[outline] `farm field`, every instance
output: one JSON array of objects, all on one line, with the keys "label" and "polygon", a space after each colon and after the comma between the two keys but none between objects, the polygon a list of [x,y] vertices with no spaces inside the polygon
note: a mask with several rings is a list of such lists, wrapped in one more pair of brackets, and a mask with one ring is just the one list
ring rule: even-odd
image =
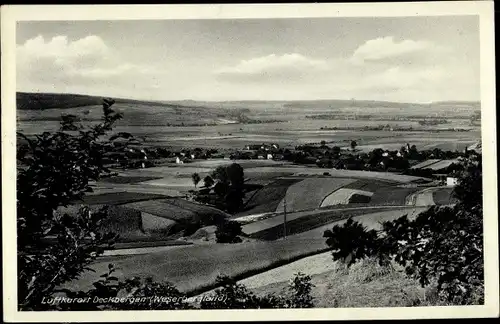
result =
[{"label": "farm field", "polygon": [[398,184],[398,182],[393,181],[389,180],[373,179],[359,179],[356,181],[348,184],[343,187],[347,189],[361,190],[371,192],[373,192],[382,187],[392,186]]},{"label": "farm field", "polygon": [[90,288],[93,281],[106,271],[109,263],[113,263],[118,270],[115,274],[120,278],[128,278],[134,276],[146,277],[151,276],[156,280],[161,281],[165,280],[171,282],[180,290],[194,294],[200,293],[204,290],[210,290],[218,274],[225,274],[232,277],[241,278],[290,262],[305,256],[325,251],[327,247],[323,238],[300,240],[291,239],[271,242],[245,242],[238,244],[193,245],[170,248],[164,251],[138,255],[110,256],[97,261],[90,266],[97,272],[86,272],[78,279],[64,286],[72,288],[77,287],[84,290]]},{"label": "farm field", "polygon": [[[104,203],[108,200],[115,200],[127,202],[129,200],[147,200],[149,195],[153,197],[166,196],[179,197],[183,196],[191,190],[195,189],[191,176],[196,171],[202,178],[212,172],[217,166],[238,163],[244,167],[245,177],[247,184],[264,186],[264,189],[247,193],[245,199],[247,203],[246,210],[238,215],[249,215],[255,213],[275,211],[284,195],[285,185],[279,184],[275,186],[270,185],[279,179],[283,179],[282,183],[292,184],[308,177],[324,178],[325,168],[312,167],[268,160],[240,160],[212,159],[181,165],[161,166],[143,169],[123,170],[118,170],[118,176],[100,181],[94,185],[95,195],[88,195],[87,200],[91,203]],[[327,169],[330,174],[327,179],[351,178],[364,183],[370,187],[388,183],[409,183],[423,179],[418,177],[382,172],[375,172]],[[361,183],[358,187],[352,189],[362,189]],[[356,182],[347,185],[356,186]],[[127,198],[117,198],[116,195]],[[370,185],[371,181],[377,183]],[[272,186],[266,190],[266,186]]]},{"label": "farm field", "polygon": [[[373,206],[375,207],[351,208],[299,212],[287,214],[287,235],[293,235],[307,231],[321,226],[330,223],[347,218],[369,213],[376,211],[390,211],[402,207],[383,207]],[[242,231],[252,238],[267,240],[275,240],[284,236],[284,229],[283,225],[284,219],[283,215],[276,215],[276,216],[257,221],[243,226]]]},{"label": "farm field", "polygon": [[[170,222],[159,222],[162,220],[155,220],[151,215],[143,214],[139,211],[122,205],[93,205],[89,208],[93,211],[105,206],[108,206],[108,216],[102,222],[101,230],[104,232],[112,232],[119,235],[117,241],[118,245],[114,248],[121,248],[123,243],[129,243],[135,246],[141,246],[142,243],[160,242],[160,246],[162,241],[171,241],[166,237],[164,229],[168,229],[173,224]],[[71,216],[76,215],[80,206],[76,205],[72,205],[65,208],[58,209],[57,213],[61,214],[66,213]]]},{"label": "farm field", "polygon": [[163,197],[178,197],[185,196],[185,187],[180,188],[176,187],[164,187],[152,185],[146,185],[142,183],[132,184],[112,184],[101,182],[94,184],[93,192],[90,196],[106,194],[120,192],[126,192],[132,195],[138,194],[143,195],[145,194],[150,195],[155,195]]},{"label": "farm field", "polygon": [[165,198],[166,196],[164,195],[148,193],[133,192],[119,191],[121,192],[114,191],[116,192],[110,192],[98,194],[92,194],[84,196],[83,201],[78,203],[89,205],[117,205],[137,201],[156,199]]},{"label": "farm field", "polygon": [[346,178],[308,178],[289,186],[284,196],[277,207],[275,212],[283,212],[285,202],[286,200],[286,207],[287,211],[291,212],[315,209],[319,208],[324,198],[334,191],[356,180],[352,179]]},{"label": "farm field", "polygon": [[291,185],[301,180],[302,179],[279,179],[257,191],[249,200],[245,206],[245,211],[238,213],[237,216],[242,216],[270,212],[274,212],[280,203],[282,199],[289,187]]},{"label": "farm field", "polygon": [[419,190],[419,188],[406,188],[390,186],[381,187],[376,190],[371,198],[370,205],[406,205],[406,198],[411,194]]},{"label": "farm field", "polygon": [[[479,125],[469,126],[469,117],[475,112],[480,110],[480,104],[475,102],[465,103],[435,103],[427,105],[417,105],[409,103],[329,101],[290,102],[276,101],[208,102],[185,101],[175,102],[152,102],[117,98],[115,108],[124,114],[124,118],[118,122],[114,130],[118,132],[128,132],[148,145],[154,145],[178,149],[194,147],[225,149],[240,149],[249,144],[260,144],[264,142],[273,142],[285,147],[290,147],[311,142],[318,143],[324,140],[330,144],[346,148],[352,140],[357,141],[359,150],[366,151],[376,148],[397,149],[407,143],[416,144],[418,149],[431,149],[437,147],[444,150],[461,150],[477,142],[481,137]],[[18,93],[17,127],[19,131],[29,135],[58,129],[60,113],[73,114],[90,123],[100,120],[101,109],[99,97],[71,95]],[[382,120],[398,117],[405,118],[417,115],[421,118],[446,118],[450,123],[431,127],[420,126],[416,120]],[[367,126],[386,126],[412,127],[413,131],[367,130],[361,129]],[[238,117],[241,113],[253,120],[276,120],[277,122],[257,124],[238,124]],[[346,120],[345,116],[353,116],[364,114],[376,116],[378,120]],[[321,114],[344,116],[336,120],[325,120],[306,118],[306,117]],[[469,132],[444,131],[434,134],[432,130],[455,127],[470,129]],[[350,130],[327,130],[334,127],[343,128],[347,127],[358,128]]]},{"label": "farm field", "polygon": [[[333,207],[328,199],[337,200],[347,199],[357,190],[361,193],[365,192],[365,196],[355,196],[350,202],[351,206],[365,207],[370,206],[400,206],[406,204],[407,196],[417,191],[417,188],[400,187],[401,182],[409,182],[418,180],[422,178],[379,172],[352,171],[346,170],[332,170],[334,174],[329,176],[306,177],[302,172],[296,172],[301,176],[288,176],[282,177],[256,191],[247,202],[245,211],[238,213],[237,217],[266,213],[282,212],[286,196],[287,212],[293,212]],[[351,192],[347,198],[342,195],[342,191]],[[364,176],[361,180],[355,176],[359,177]],[[336,177],[337,173],[342,177]]]},{"label": "farm field", "polygon": [[[115,128],[115,132],[128,132],[143,140],[145,144],[162,146],[178,149],[189,147],[197,147],[227,149],[241,149],[248,144],[260,144],[264,142],[273,142],[285,147],[292,147],[296,145],[314,142],[318,143],[323,140],[342,147],[347,147],[352,139],[357,141],[359,150],[371,150],[375,148],[396,149],[407,143],[415,144],[420,149],[431,149],[435,147],[452,150],[463,150],[466,146],[474,144],[480,137],[480,127],[475,126],[468,132],[442,131],[438,133],[429,132],[432,128],[425,131],[386,131],[380,130],[374,131],[354,129],[350,130],[321,130],[320,127],[357,127],[391,125],[419,127],[417,122],[350,120],[330,120],[326,121],[305,119],[303,115],[287,121],[278,123],[252,124],[221,124],[214,126],[190,126],[178,127],[166,126],[170,121],[159,116],[155,115],[144,120],[145,124],[137,125],[131,124],[120,120]],[[52,120],[27,120],[19,116],[18,129],[29,135],[58,129],[59,125],[58,121]],[[465,127],[462,120],[457,124],[445,125],[449,127]],[[152,118],[155,122],[145,123]],[[25,114],[29,111],[23,111],[18,114]]]},{"label": "farm field", "polygon": [[114,177],[110,177],[102,179],[101,181],[105,183],[122,184],[133,184],[154,180],[159,178],[152,176],[112,176]]},{"label": "farm field", "polygon": [[[352,217],[352,219],[359,222],[369,229],[381,229],[381,222],[393,220],[405,215],[407,215],[409,219],[414,219],[420,213],[427,210],[430,207],[411,206],[413,207],[401,207],[390,210],[385,210],[381,211],[373,210],[364,214]],[[324,231],[330,229],[335,225],[341,225],[346,222],[347,218],[338,221],[332,222],[310,230],[294,235],[295,238],[302,239],[323,237]]]},{"label": "farm field", "polygon": [[458,201],[453,195],[453,188],[441,188],[434,191],[433,192],[433,199],[437,205],[443,205],[456,203]]},{"label": "farm field", "polygon": [[326,196],[322,201],[320,207],[325,207],[335,205],[343,205],[351,203],[368,203],[371,199],[373,192],[368,191],[364,191],[357,189],[353,189],[341,188]]},{"label": "farm field", "polygon": [[180,199],[172,198],[155,200],[137,202],[124,205],[125,207],[137,210],[160,217],[182,222],[185,221],[191,221],[199,218],[216,217],[224,218],[229,216],[229,215],[215,208]]}]

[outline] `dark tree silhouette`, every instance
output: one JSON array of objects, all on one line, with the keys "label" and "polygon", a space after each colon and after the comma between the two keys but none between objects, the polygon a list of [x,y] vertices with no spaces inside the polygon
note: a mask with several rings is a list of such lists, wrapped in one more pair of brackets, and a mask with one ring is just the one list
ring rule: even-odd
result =
[{"label": "dark tree silhouette", "polygon": [[213,186],[214,182],[213,178],[209,175],[208,175],[203,179],[204,183],[204,187],[209,188]]},{"label": "dark tree silhouette", "polygon": [[358,144],[357,143],[354,139],[353,141],[351,141],[350,145],[352,150],[354,151]]},{"label": "dark tree silhouette", "polygon": [[198,184],[201,180],[201,178],[199,174],[197,173],[193,173],[191,177],[192,177],[192,180],[195,187],[197,187]]}]

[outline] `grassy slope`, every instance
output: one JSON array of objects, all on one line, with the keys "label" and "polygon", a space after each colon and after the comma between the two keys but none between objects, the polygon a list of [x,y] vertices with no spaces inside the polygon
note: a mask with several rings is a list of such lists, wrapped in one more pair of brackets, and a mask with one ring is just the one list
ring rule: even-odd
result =
[{"label": "grassy slope", "polygon": [[191,292],[195,294],[214,288],[215,280],[218,274],[225,274],[237,278],[243,278],[293,261],[304,256],[327,250],[323,237],[318,239],[296,240],[290,239],[285,241],[265,242],[245,242],[237,244],[219,244],[183,246],[159,252],[142,255],[107,257],[98,261],[91,266],[96,272],[85,272],[79,280],[71,282],[67,286],[86,290],[106,270],[109,263],[115,264],[119,269],[117,273],[118,277],[127,278],[137,275],[143,277],[151,276],[156,280],[166,280],[172,282],[182,291]]},{"label": "grassy slope", "polygon": [[[381,268],[377,263],[371,260],[364,260],[355,264],[348,270],[337,264],[333,270],[310,276],[314,285],[312,292],[315,307],[408,307],[420,304],[437,305],[436,296],[432,288],[427,289],[421,288],[415,280],[408,279],[400,269]],[[252,289],[257,295],[264,295],[268,293],[284,293],[288,287],[288,281],[270,284]]]},{"label": "grassy slope", "polygon": [[[120,126],[146,125],[150,126],[171,124],[176,125],[198,125],[219,123],[221,119],[237,121],[237,111],[214,107],[209,109],[207,107],[185,106],[152,101],[137,100],[114,98],[116,102],[113,108],[125,115],[119,123]],[[101,107],[103,97],[69,94],[31,93],[18,92],[16,95],[18,119],[22,121],[59,121],[61,113],[67,113],[75,115],[83,120],[96,121],[100,119],[102,114]]]}]

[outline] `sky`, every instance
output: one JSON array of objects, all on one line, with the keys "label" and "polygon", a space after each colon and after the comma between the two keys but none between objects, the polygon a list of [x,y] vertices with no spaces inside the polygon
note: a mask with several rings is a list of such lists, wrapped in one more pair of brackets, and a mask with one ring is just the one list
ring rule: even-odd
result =
[{"label": "sky", "polygon": [[426,102],[450,100],[480,100],[479,20],[478,16],[443,16],[439,17],[404,17],[268,19],[102,21],[42,21],[19,22],[16,31],[17,91],[71,93],[150,100],[303,100],[336,99],[379,100],[406,102]]}]

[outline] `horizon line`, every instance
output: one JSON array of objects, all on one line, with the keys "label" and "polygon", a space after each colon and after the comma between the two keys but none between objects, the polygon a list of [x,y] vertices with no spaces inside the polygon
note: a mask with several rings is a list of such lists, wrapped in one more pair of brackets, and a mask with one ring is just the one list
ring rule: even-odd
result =
[{"label": "horizon line", "polygon": [[434,101],[422,102],[394,101],[389,100],[367,99],[359,99],[355,98],[345,99],[334,98],[320,99],[294,99],[290,100],[284,99],[274,99],[270,100],[260,99],[243,99],[221,100],[197,99],[151,99],[116,96],[110,96],[91,94],[68,92],[50,92],[28,91],[21,91],[16,90],[16,93],[35,94],[62,95],[72,95],[92,97],[110,98],[117,100],[128,100],[150,102],[160,103],[179,102],[199,102],[220,103],[243,102],[309,102],[332,101],[374,102],[403,104],[426,105],[441,103],[450,103],[454,102],[459,103],[481,103],[481,99],[475,100],[455,100],[451,99]]}]

